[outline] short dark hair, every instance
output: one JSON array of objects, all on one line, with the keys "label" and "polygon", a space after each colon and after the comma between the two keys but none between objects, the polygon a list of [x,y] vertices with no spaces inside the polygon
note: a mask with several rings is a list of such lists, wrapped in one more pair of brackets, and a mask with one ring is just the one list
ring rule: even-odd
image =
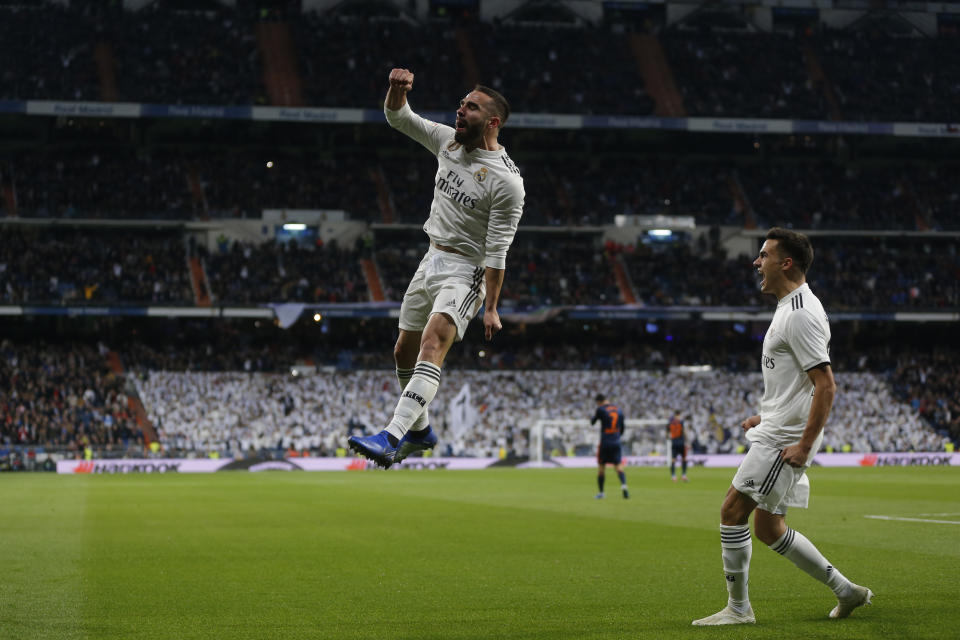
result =
[{"label": "short dark hair", "polygon": [[473,90],[483,93],[491,98],[494,106],[493,109],[496,115],[500,117],[500,127],[503,127],[510,115],[510,105],[504,96],[497,91],[489,87],[483,85],[477,84]]},{"label": "short dark hair", "polygon": [[595,397],[595,401],[597,402],[601,402],[605,400],[606,396],[602,393],[598,393]]},{"label": "short dark hair", "polygon": [[804,234],[791,230],[779,227],[770,228],[765,239],[778,241],[778,248],[782,255],[793,259],[795,265],[800,269],[801,273],[806,274],[813,261],[814,253],[809,237]]}]

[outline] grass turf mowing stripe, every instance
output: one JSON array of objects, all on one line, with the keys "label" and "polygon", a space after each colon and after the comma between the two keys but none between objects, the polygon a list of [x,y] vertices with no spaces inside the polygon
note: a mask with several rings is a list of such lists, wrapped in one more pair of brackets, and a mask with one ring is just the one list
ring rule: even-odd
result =
[{"label": "grass turf mowing stripe", "polygon": [[[787,522],[810,537],[841,571],[878,593],[875,603],[842,622],[825,618],[835,602],[827,589],[757,543],[751,573],[751,593],[759,624],[736,630],[690,628],[690,620],[718,611],[726,601],[718,541],[719,507],[734,470],[693,469],[690,484],[673,484],[663,469],[627,469],[632,499],[593,500],[595,470],[514,470],[334,473],[223,473],[210,476],[104,476],[81,478],[27,474],[0,483],[6,518],[20,525],[2,529],[3,548],[15,547],[31,570],[12,573],[4,581],[3,637],[136,638],[699,638],[781,638],[786,627],[794,637],[852,638],[876,636],[949,638],[960,625],[952,568],[960,551],[949,527],[930,528],[918,544],[916,523],[868,521],[863,514],[960,511],[955,469],[813,469],[811,510],[791,510]],[[79,554],[79,573],[53,596],[39,576],[64,570],[63,553]],[[71,505],[46,520],[35,516],[50,501]],[[72,626],[44,627],[44,619],[64,620],[57,610],[71,613]]]}]

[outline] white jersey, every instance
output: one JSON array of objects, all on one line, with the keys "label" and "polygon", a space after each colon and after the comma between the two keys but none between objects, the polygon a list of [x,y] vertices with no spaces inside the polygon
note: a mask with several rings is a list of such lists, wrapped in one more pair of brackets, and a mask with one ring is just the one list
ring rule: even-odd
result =
[{"label": "white jersey", "polygon": [[478,264],[504,270],[507,251],[513,240],[522,212],[525,194],[519,171],[502,147],[497,152],[478,149],[468,152],[454,140],[455,130],[451,127],[427,120],[414,113],[408,104],[395,111],[384,107],[388,124],[420,143],[438,157],[434,196],[429,216],[423,228],[434,243],[455,249]]},{"label": "white jersey", "polygon": [[[806,372],[820,364],[830,363],[829,350],[831,335],[828,318],[820,301],[805,283],[780,300],[763,342],[762,369],[765,390],[760,405],[761,424],[746,432],[746,439],[779,448],[797,443],[801,438],[808,419],[815,387]],[[819,448],[823,436],[822,431],[811,451],[810,461]]]}]

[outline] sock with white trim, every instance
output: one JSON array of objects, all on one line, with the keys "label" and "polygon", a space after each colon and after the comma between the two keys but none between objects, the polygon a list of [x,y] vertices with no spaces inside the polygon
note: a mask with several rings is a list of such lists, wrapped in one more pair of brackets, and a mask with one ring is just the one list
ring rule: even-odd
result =
[{"label": "sock with white trim", "polygon": [[848,596],[852,588],[850,581],[840,572],[834,568],[812,543],[802,534],[788,527],[784,535],[769,547],[790,560],[799,568],[814,578],[828,586],[839,597]]},{"label": "sock with white trim", "polygon": [[399,439],[403,437],[413,426],[435,396],[440,382],[440,368],[428,361],[419,361],[414,369],[414,373],[405,387],[401,392],[392,420],[386,428],[387,432]]},{"label": "sock with white trim", "polygon": [[728,593],[728,605],[740,614],[751,610],[748,592],[749,568],[752,552],[752,539],[749,524],[731,526],[727,525],[720,525],[723,566]]}]

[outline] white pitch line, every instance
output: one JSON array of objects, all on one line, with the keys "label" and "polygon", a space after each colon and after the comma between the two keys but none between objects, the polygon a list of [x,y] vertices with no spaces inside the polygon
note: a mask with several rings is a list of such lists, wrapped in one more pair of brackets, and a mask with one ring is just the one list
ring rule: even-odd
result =
[{"label": "white pitch line", "polygon": [[952,517],[960,516],[960,513],[923,513],[921,514],[916,514],[919,516],[954,516]]},{"label": "white pitch line", "polygon": [[866,515],[863,517],[868,518],[882,520],[918,522],[931,523],[947,524],[960,525],[960,521],[940,520],[926,519],[920,518],[902,517],[878,515]]}]

